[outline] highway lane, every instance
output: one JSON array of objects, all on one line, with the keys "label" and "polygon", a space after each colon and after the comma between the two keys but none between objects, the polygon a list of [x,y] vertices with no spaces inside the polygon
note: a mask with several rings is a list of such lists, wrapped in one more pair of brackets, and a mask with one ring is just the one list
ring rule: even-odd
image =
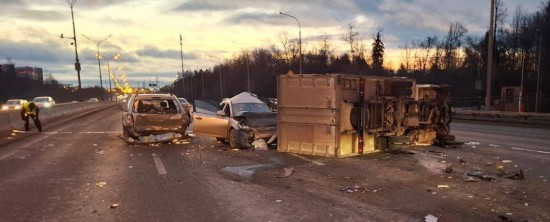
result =
[{"label": "highway lane", "polygon": [[[373,205],[367,214],[356,208],[339,208],[328,210],[335,203],[327,200],[310,202],[311,196],[288,194],[288,189],[275,189],[250,183],[252,173],[263,168],[270,173],[269,179],[276,180],[273,176],[281,174],[282,166],[290,163],[309,164],[309,162],[278,153],[274,150],[262,153],[251,152],[243,150],[233,151],[226,145],[209,138],[196,138],[186,145],[164,144],[157,146],[131,146],[121,140],[120,109],[110,108],[78,119],[57,127],[45,127],[45,133],[35,133],[27,138],[0,148],[0,196],[4,199],[0,203],[0,221],[108,221],[121,220],[128,221],[289,221],[305,218],[312,220],[321,220],[327,217],[346,218],[354,222],[366,215],[377,219],[384,215],[393,215],[392,218],[402,218],[400,214],[389,211],[384,213]],[[309,206],[296,209],[287,207],[282,200],[302,206]],[[338,202],[346,202],[336,195]],[[248,172],[252,172],[249,176],[240,177]]]},{"label": "highway lane", "polygon": [[[460,140],[480,143],[455,149],[431,147],[413,148],[417,155],[379,153],[342,159],[291,155],[274,150],[264,151],[233,150],[211,138],[194,137],[188,145],[162,144],[158,146],[130,146],[120,139],[120,109],[109,108],[54,127],[46,126],[47,132],[41,134],[35,133],[24,139],[0,147],[0,221],[226,221],[419,221],[430,213],[445,221],[492,221],[503,215],[516,220],[531,219],[541,221],[550,220],[550,200],[546,178],[550,177],[546,171],[550,155],[546,154],[512,149],[511,143],[520,143],[526,138],[531,138],[534,143],[527,139],[523,147],[544,151],[546,131],[527,127],[507,128],[485,124],[454,122],[451,130]],[[526,179],[521,181],[500,179],[496,182],[479,181],[475,183],[464,182],[461,175],[474,168],[494,174],[494,163],[503,160],[511,160],[504,165],[509,173],[520,168],[526,170]],[[281,178],[283,168],[294,168],[292,176]],[[443,171],[449,165],[455,170],[448,174]],[[358,189],[350,193],[345,188]],[[450,188],[437,188],[447,184]]]}]

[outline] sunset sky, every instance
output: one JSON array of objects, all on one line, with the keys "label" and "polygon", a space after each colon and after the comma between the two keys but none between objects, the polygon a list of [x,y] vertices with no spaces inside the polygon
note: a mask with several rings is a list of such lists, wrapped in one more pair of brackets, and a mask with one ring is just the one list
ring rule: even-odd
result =
[{"label": "sunset sky", "polygon": [[[383,28],[382,39],[386,46],[385,62],[395,68],[402,56],[398,48],[408,42],[432,35],[444,36],[451,22],[460,21],[468,30],[469,35],[481,37],[488,27],[490,0],[265,0],[159,0],[77,0],[74,6],[78,51],[82,66],[81,77],[84,86],[100,85],[95,42],[84,39],[81,34],[97,40],[113,35],[100,45],[100,52],[105,59],[120,52],[121,58],[110,63],[112,68],[122,66],[133,86],[142,81],[152,81],[158,76],[162,85],[173,80],[181,69],[179,34],[183,36],[184,69],[209,68],[223,60],[231,58],[240,51],[279,45],[277,36],[285,31],[293,38],[298,38],[298,28],[295,20],[276,13],[280,11],[297,17],[301,23],[305,52],[316,46],[315,38],[327,33],[338,54],[350,50],[341,41],[348,24],[356,25],[358,33],[369,41],[379,28]],[[75,59],[74,46],[70,45],[73,40],[60,38],[61,33],[69,37],[73,36],[69,4],[63,0],[0,0],[0,64],[7,63],[8,56],[18,66],[42,67],[45,73],[52,73],[55,78],[64,84],[76,84],[77,80],[73,64]],[[542,6],[544,0],[504,0],[509,20],[519,5],[529,14]],[[106,66],[106,59],[101,63]]]}]

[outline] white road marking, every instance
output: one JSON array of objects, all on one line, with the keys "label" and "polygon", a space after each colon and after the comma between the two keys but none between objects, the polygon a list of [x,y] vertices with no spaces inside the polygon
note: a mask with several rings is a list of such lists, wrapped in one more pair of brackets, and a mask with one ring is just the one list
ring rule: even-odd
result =
[{"label": "white road marking", "polygon": [[[13,150],[2,156],[0,156],[0,160],[2,160],[11,156],[21,150],[30,147],[30,146],[43,140],[48,138],[48,136],[44,136],[26,143],[22,145],[18,148]],[[62,130],[68,128],[72,126],[72,124],[70,124],[60,128],[60,130]],[[28,133],[30,132],[26,132],[24,133]]]},{"label": "white road marking", "polygon": [[155,163],[158,173],[161,175],[167,174],[166,169],[164,167],[162,162],[158,156],[153,156],[153,159]]},{"label": "white road marking", "polygon": [[513,147],[510,149],[524,151],[533,152],[546,154],[550,154],[550,152],[544,151],[535,150],[522,148],[514,147]]},{"label": "white road marking", "polygon": [[313,160],[312,160],[297,154],[291,153],[291,155],[295,156],[301,159],[308,161],[312,163],[320,166],[324,166],[326,164]]}]

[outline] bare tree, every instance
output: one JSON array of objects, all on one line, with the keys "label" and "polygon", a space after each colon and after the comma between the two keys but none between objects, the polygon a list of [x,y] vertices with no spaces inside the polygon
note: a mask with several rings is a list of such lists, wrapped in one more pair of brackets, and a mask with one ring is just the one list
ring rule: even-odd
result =
[{"label": "bare tree", "polygon": [[350,54],[354,55],[355,51],[356,38],[359,36],[359,33],[353,29],[355,29],[355,27],[354,25],[350,23],[347,27],[347,31],[345,35],[343,36],[343,40],[349,44],[350,48]]}]

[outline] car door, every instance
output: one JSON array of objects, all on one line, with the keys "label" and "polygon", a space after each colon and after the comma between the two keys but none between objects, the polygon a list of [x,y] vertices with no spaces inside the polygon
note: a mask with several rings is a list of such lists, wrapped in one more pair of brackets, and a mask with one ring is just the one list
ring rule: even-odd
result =
[{"label": "car door", "polygon": [[224,138],[228,138],[229,111],[229,105],[224,105],[221,110],[227,110],[223,115],[219,115],[218,111],[220,111],[217,106],[209,102],[201,100],[195,100],[193,105],[194,109],[193,118],[193,133],[197,135]]}]

